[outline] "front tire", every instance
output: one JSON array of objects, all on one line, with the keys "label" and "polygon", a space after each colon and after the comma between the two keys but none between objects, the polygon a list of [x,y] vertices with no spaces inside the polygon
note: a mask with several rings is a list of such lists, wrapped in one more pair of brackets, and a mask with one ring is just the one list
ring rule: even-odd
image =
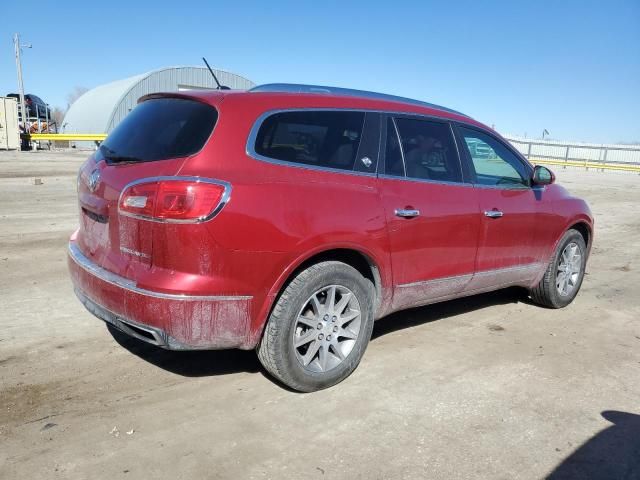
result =
[{"label": "front tire", "polygon": [[587,257],[587,251],[584,239],[578,231],[570,229],[563,236],[559,243],[555,253],[543,277],[537,286],[530,291],[531,298],[536,303],[551,308],[562,308],[570,304],[576,296],[581,286],[584,276]]},{"label": "front tire", "polygon": [[373,310],[375,291],[373,284],[352,267],[338,261],[326,261],[311,266],[302,271],[289,283],[276,302],[257,350],[259,359],[266,370],[283,383],[293,389],[304,392],[311,392],[332,386],[340,382],[353,372],[359,363],[369,342],[373,326]]}]

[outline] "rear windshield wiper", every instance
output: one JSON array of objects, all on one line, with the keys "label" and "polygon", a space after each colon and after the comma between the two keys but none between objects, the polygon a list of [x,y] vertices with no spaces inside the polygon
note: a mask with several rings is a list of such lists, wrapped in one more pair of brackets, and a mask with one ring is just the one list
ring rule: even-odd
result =
[{"label": "rear windshield wiper", "polygon": [[138,162],[143,161],[139,157],[124,155],[120,155],[114,150],[103,144],[99,148],[105,158],[107,162],[118,163],[134,162]]},{"label": "rear windshield wiper", "polygon": [[108,155],[110,156],[105,155],[105,159],[106,158],[108,162],[117,163],[135,162],[139,162],[143,161],[143,160],[137,157],[132,156],[120,155]]}]

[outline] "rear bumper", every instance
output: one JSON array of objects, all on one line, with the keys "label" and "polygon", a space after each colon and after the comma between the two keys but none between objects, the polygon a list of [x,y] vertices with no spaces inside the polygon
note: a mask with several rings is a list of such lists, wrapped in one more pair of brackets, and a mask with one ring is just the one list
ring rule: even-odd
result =
[{"label": "rear bumper", "polygon": [[251,296],[208,296],[158,292],[138,287],[135,281],[122,277],[104,269],[86,257],[72,239],[68,249],[68,266],[76,295],[89,311],[102,320],[111,324],[131,336],[166,349],[179,350],[241,348],[252,348],[249,339]]}]

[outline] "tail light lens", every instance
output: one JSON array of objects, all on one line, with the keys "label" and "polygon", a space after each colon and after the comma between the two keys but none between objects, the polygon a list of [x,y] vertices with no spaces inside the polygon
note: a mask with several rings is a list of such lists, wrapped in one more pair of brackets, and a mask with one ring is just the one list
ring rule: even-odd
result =
[{"label": "tail light lens", "polygon": [[157,179],[143,179],[127,186],[121,194],[119,201],[119,212],[124,215],[163,222],[198,222],[205,221],[213,217],[224,205],[229,200],[231,189],[230,184],[221,181],[197,178],[173,177],[166,177]]}]

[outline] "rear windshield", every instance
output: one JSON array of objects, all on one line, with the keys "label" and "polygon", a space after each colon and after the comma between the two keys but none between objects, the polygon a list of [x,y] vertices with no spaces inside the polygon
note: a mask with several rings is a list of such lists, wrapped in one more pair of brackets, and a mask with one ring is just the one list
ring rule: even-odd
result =
[{"label": "rear windshield", "polygon": [[140,104],[129,113],[108,136],[99,148],[97,156],[99,160],[103,158],[109,163],[130,162],[144,162],[189,156],[201,150],[214,128],[217,118],[217,111],[212,106],[193,100],[174,98],[159,98],[145,101]]}]

